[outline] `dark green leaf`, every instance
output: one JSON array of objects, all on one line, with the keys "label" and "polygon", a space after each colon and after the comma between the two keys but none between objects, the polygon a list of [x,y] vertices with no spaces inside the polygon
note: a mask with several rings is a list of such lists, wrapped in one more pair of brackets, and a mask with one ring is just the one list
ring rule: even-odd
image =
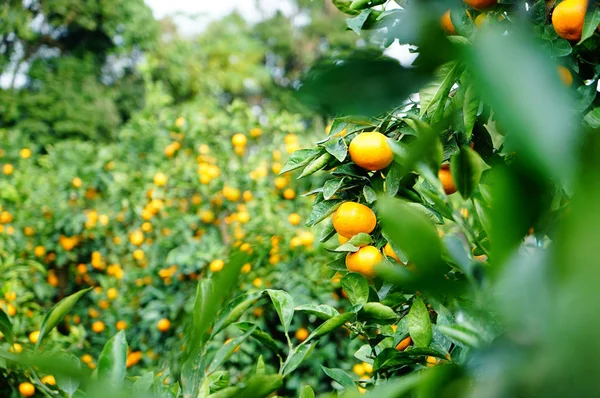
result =
[{"label": "dark green leaf", "polygon": [[591,6],[588,10],[585,16],[584,22],[581,39],[577,44],[580,44],[593,35],[600,24],[600,9],[596,6]]},{"label": "dark green leaf", "polygon": [[313,174],[318,171],[326,167],[329,161],[333,157],[327,152],[321,155],[307,165],[298,178],[300,179]]},{"label": "dark green leaf", "polygon": [[244,332],[246,332],[253,328],[255,328],[251,335],[251,337],[255,339],[266,347],[273,351],[275,354],[280,355],[282,354],[281,350],[276,341],[267,333],[263,331],[256,325],[250,322],[239,322],[234,325]]},{"label": "dark green leaf", "polygon": [[462,197],[467,200],[472,195],[480,181],[482,170],[482,161],[478,154],[468,146],[463,146],[460,151],[452,157],[450,170],[455,184]]},{"label": "dark green leaf", "polygon": [[7,314],[1,309],[0,310],[0,331],[6,338],[8,342],[12,342],[13,340],[12,324]]}]

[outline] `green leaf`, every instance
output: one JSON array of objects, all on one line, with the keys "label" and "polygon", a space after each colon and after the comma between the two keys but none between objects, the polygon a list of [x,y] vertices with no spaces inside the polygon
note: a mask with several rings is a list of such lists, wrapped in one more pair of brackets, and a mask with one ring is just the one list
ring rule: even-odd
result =
[{"label": "green leaf", "polygon": [[336,211],[343,201],[338,199],[333,199],[331,200],[323,201],[315,205],[312,210],[305,224],[307,227],[311,227],[315,225],[323,220]]},{"label": "green leaf", "polygon": [[480,345],[480,340],[478,336],[474,331],[462,326],[456,325],[438,325],[436,329],[456,342],[460,345],[474,348],[478,348]]},{"label": "green leaf", "polygon": [[367,10],[362,10],[360,14],[353,18],[350,18],[346,19],[347,26],[352,30],[358,35],[360,35],[363,26],[371,13],[371,9],[365,9]]},{"label": "green leaf", "polygon": [[304,385],[306,386],[303,386],[300,392],[299,398],[315,398],[315,394],[313,390],[309,385]]},{"label": "green leaf", "polygon": [[99,378],[115,387],[120,387],[123,383],[126,373],[127,349],[127,343],[124,330],[121,330],[106,343],[99,357],[97,369]]},{"label": "green leaf", "polygon": [[282,370],[283,376],[285,376],[297,369],[300,365],[310,354],[316,345],[316,342],[310,345],[305,343],[301,344],[295,348],[292,354],[284,364]]},{"label": "green leaf", "polygon": [[354,378],[342,369],[336,368],[329,368],[322,366],[321,367],[325,374],[334,380],[347,390],[356,390],[357,388],[355,381],[354,383]]},{"label": "green leaf", "polygon": [[208,381],[209,390],[216,391],[223,389],[229,386],[230,382],[230,377],[228,371],[217,371],[207,376],[206,380]]},{"label": "green leaf", "polygon": [[400,183],[402,178],[405,173],[404,169],[398,162],[393,162],[386,176],[385,183],[385,189],[387,194],[391,197],[396,196],[400,187]]},{"label": "green leaf", "polygon": [[198,394],[196,398],[208,398],[210,395],[210,389],[209,378],[204,378],[204,379],[199,388]]},{"label": "green leaf", "polygon": [[448,96],[453,85],[457,82],[463,67],[456,61],[452,61],[440,66],[436,71],[434,80],[418,91],[421,105],[420,112],[421,117],[427,114],[434,114],[431,118],[432,122],[439,121],[443,112]]},{"label": "green leaf", "polygon": [[290,171],[300,168],[306,165],[318,155],[320,151],[313,149],[301,149],[292,153],[284,165],[279,174],[283,174]]},{"label": "green leaf", "polygon": [[[55,372],[55,379],[58,386],[69,398],[76,392],[80,384],[80,380],[72,375],[66,374],[62,372]],[[64,355],[64,360],[68,362],[75,369],[81,369],[81,362],[76,356],[72,355]]]},{"label": "green leaf", "polygon": [[326,152],[308,164],[297,179],[300,179],[313,174],[318,171],[326,167],[329,161],[333,156]]},{"label": "green leaf", "polygon": [[595,129],[600,128],[600,107],[597,107],[589,112],[585,115],[584,120],[590,127],[595,128]]},{"label": "green leaf", "polygon": [[326,181],[324,185],[323,186],[323,195],[325,200],[328,200],[332,198],[338,190],[343,185],[345,178],[340,178],[342,179],[333,179]]},{"label": "green leaf", "polygon": [[584,22],[581,39],[577,44],[578,45],[586,40],[593,35],[597,28],[600,24],[600,9],[596,6],[591,6],[588,10],[585,16]]},{"label": "green leaf", "polygon": [[344,137],[340,137],[333,141],[328,142],[325,146],[326,151],[330,154],[334,156],[339,162],[343,162],[345,160],[348,150],[347,144],[343,138]]},{"label": "green leaf", "polygon": [[572,90],[568,90],[557,78],[555,64],[529,37],[517,31],[505,36],[504,29],[490,27],[479,32],[469,60],[470,68],[479,92],[486,96],[485,101],[489,102],[495,113],[495,118],[507,133],[507,139],[514,143],[520,159],[533,169],[566,184],[570,183],[576,165],[575,156],[578,132],[571,109],[574,103]]},{"label": "green leaf", "polygon": [[377,196],[374,190],[370,187],[366,185],[364,185],[363,188],[363,195],[367,203],[371,204],[372,203],[377,199]]},{"label": "green leaf", "polygon": [[377,302],[369,302],[364,305],[361,314],[379,323],[388,324],[397,321],[399,317],[393,309],[381,303]]},{"label": "green leaf", "polygon": [[216,319],[214,328],[211,335],[214,336],[231,324],[239,319],[241,315],[255,303],[260,296],[261,293],[247,293],[236,297],[226,305],[219,313]]},{"label": "green leaf", "polygon": [[[470,140],[472,133],[475,124],[480,103],[480,99],[476,92],[475,86],[470,83],[467,86],[464,96],[462,107],[462,111],[464,130],[466,137]],[[468,78],[470,79],[470,75]]]},{"label": "green leaf", "polygon": [[264,360],[262,355],[260,355],[257,361],[256,368],[256,375],[263,375],[266,373],[265,370],[265,365]]},{"label": "green leaf", "polygon": [[304,343],[306,343],[311,340],[318,337],[328,334],[332,332],[343,325],[350,320],[356,316],[353,312],[348,312],[333,317],[329,319],[322,324],[318,327],[312,332]]},{"label": "green leaf", "polygon": [[356,246],[360,247],[371,244],[373,240],[370,234],[365,233],[361,232],[353,236],[348,242]]},{"label": "green leaf", "polygon": [[472,195],[480,181],[482,172],[482,161],[478,154],[468,146],[462,146],[460,151],[451,158],[451,165],[450,169],[455,185],[463,198],[467,199]]},{"label": "green leaf", "polygon": [[247,257],[240,253],[234,253],[221,272],[209,279],[204,279],[198,282],[192,318],[192,326],[187,332],[188,350],[181,369],[181,383],[183,395],[196,396],[203,377],[204,368],[201,364],[205,357],[201,354],[209,334],[207,333],[224,301],[231,293],[237,281],[242,265],[247,262]]},{"label": "green leaf", "polygon": [[294,302],[292,297],[286,292],[282,290],[273,290],[269,289],[265,291],[267,292],[277,312],[285,332],[287,333],[293,317],[294,313]]},{"label": "green leaf", "polygon": [[255,330],[257,326],[253,326],[248,329],[243,335],[236,337],[231,340],[226,344],[222,345],[217,351],[210,364],[207,370],[209,374],[215,371],[234,353],[238,346],[250,336]]},{"label": "green leaf", "polygon": [[329,305],[323,304],[315,305],[317,304],[305,304],[298,306],[294,309],[297,311],[305,312],[309,314],[314,315],[321,319],[327,320],[339,314],[339,312],[333,307]]},{"label": "green leaf", "polygon": [[12,343],[13,339],[12,324],[7,314],[1,309],[0,310],[0,331],[6,338],[8,342]]},{"label": "green leaf", "polygon": [[239,390],[235,396],[237,398],[263,398],[271,395],[275,391],[281,387],[283,383],[283,377],[279,374],[272,375],[259,375],[249,378],[246,382],[244,387],[239,389]]},{"label": "green leaf", "polygon": [[282,352],[276,341],[267,333],[262,330],[256,325],[250,322],[239,322],[234,325],[244,332],[249,330],[254,327],[255,327],[254,331],[252,332],[251,337],[255,339],[273,352],[278,355],[282,355]]},{"label": "green leaf", "polygon": [[413,303],[407,317],[408,327],[409,333],[416,347],[421,347],[425,348],[429,346],[432,338],[432,327],[428,310],[424,303],[420,298],[416,298]]},{"label": "green leaf", "polygon": [[348,296],[349,301],[353,304],[364,304],[367,302],[369,294],[369,289],[368,282],[365,277],[358,273],[349,273],[341,279],[341,283],[342,287]]},{"label": "green leaf", "polygon": [[79,299],[86,293],[92,289],[92,287],[79,291],[63,299],[51,308],[44,318],[42,324],[35,349],[38,350],[44,337],[68,314]]}]

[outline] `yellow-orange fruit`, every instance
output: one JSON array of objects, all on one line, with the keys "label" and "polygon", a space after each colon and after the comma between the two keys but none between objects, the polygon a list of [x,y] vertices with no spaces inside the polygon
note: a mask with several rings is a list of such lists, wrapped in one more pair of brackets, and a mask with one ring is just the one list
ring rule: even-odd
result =
[{"label": "yellow-orange fruit", "polygon": [[374,267],[382,261],[383,257],[380,251],[374,246],[364,246],[354,253],[349,253],[346,258],[346,267],[351,272],[357,272],[368,278],[372,278],[375,276]]},{"label": "yellow-orange fruit", "polygon": [[581,39],[584,21],[588,3],[587,0],[565,0],[556,6],[552,14],[552,24],[557,34],[562,38],[573,41],[577,41]]},{"label": "yellow-orange fruit", "polygon": [[449,165],[444,163],[441,167],[438,173],[438,177],[441,183],[446,194],[450,195],[456,192],[457,190],[455,185],[451,174]]},{"label": "yellow-orange fruit", "polygon": [[354,202],[345,202],[337,209],[332,218],[333,225],[338,234],[348,238],[350,238],[359,233],[371,233],[375,228],[377,220],[373,211],[367,206]]},{"label": "yellow-orange fruit", "polygon": [[382,169],[388,166],[393,160],[393,153],[388,144],[386,136],[378,132],[368,132],[366,133],[361,133],[352,140],[349,146],[349,153],[351,158],[354,163],[363,168],[370,171],[374,171]]}]

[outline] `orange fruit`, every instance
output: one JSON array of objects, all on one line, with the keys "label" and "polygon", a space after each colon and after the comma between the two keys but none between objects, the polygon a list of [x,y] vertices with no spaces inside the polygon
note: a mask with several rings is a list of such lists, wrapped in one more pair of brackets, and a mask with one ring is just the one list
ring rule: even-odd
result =
[{"label": "orange fruit", "polygon": [[53,375],[47,375],[41,378],[42,383],[53,386],[56,385],[56,381]]},{"label": "orange fruit", "polygon": [[552,14],[552,24],[557,34],[562,38],[573,41],[577,41],[581,38],[585,16],[588,4],[587,0],[565,0],[556,6]]},{"label": "orange fruit", "polygon": [[105,327],[105,324],[101,321],[95,321],[92,325],[92,331],[96,333],[100,333],[104,331]]},{"label": "orange fruit", "polygon": [[290,188],[287,188],[287,189],[283,191],[283,195],[284,199],[289,200],[293,200],[296,196],[296,194],[294,190]]},{"label": "orange fruit", "polygon": [[301,216],[297,213],[291,213],[288,217],[288,222],[292,225],[296,226],[300,224],[301,222]]},{"label": "orange fruit", "polygon": [[309,334],[309,333],[307,329],[303,327],[302,327],[298,329],[295,334],[295,337],[301,342],[305,341],[308,338]]},{"label": "orange fruit", "polygon": [[359,233],[371,233],[375,228],[377,220],[373,211],[368,207],[359,203],[353,202],[345,202],[339,206],[332,218],[333,225],[338,234],[346,238],[350,238]]},{"label": "orange fruit", "polygon": [[34,395],[36,390],[35,389],[34,385],[28,382],[24,382],[19,384],[19,391],[21,395],[25,397],[29,397]]},{"label": "orange fruit", "polygon": [[382,169],[390,165],[393,160],[393,153],[388,145],[386,136],[378,132],[368,132],[357,135],[351,142],[349,146],[349,151],[350,157],[354,163],[361,167],[370,171],[374,171]]},{"label": "orange fruit", "polygon": [[573,83],[573,77],[569,69],[563,66],[558,66],[557,68],[559,76],[561,80],[565,85],[570,87]]},{"label": "orange fruit", "polygon": [[440,19],[440,23],[443,30],[449,35],[456,35],[457,33],[453,24],[451,20],[450,11],[451,10],[447,10],[442,16]]},{"label": "orange fruit", "polygon": [[465,4],[466,4],[471,7],[478,10],[483,10],[488,9],[496,5],[497,4],[497,0],[464,0]]},{"label": "orange fruit", "polygon": [[210,271],[214,273],[217,272],[221,271],[224,267],[224,261],[220,259],[219,259],[212,261],[209,266]]},{"label": "orange fruit", "polygon": [[351,239],[346,237],[345,237],[339,234],[338,235],[338,241],[340,245],[342,245],[349,241]]},{"label": "orange fruit", "polygon": [[357,272],[368,278],[372,278],[375,276],[374,267],[382,261],[383,257],[380,251],[374,246],[364,246],[354,253],[349,253],[346,258],[346,267],[351,272]]},{"label": "orange fruit", "polygon": [[401,341],[400,341],[396,347],[396,350],[400,351],[404,351],[412,342],[410,335],[409,337],[407,337]]},{"label": "orange fruit", "polygon": [[118,331],[123,330],[127,328],[127,324],[124,320],[121,320],[117,321],[115,326]]},{"label": "orange fruit", "polygon": [[167,183],[168,179],[168,177],[163,173],[160,172],[156,173],[153,179],[154,184],[157,186],[163,186]]},{"label": "orange fruit", "polygon": [[34,331],[29,334],[29,339],[31,343],[36,344],[39,338],[40,331],[38,330],[39,331]]},{"label": "orange fruit", "polygon": [[449,164],[445,164],[441,166],[441,167],[438,173],[438,177],[441,183],[446,194],[450,195],[456,192],[457,190],[452,177]]},{"label": "orange fruit", "polygon": [[234,146],[239,147],[245,146],[247,142],[247,138],[244,134],[238,133],[239,134],[235,134],[232,138],[231,141]]},{"label": "orange fruit", "polygon": [[169,330],[171,326],[171,322],[167,318],[163,318],[159,320],[157,324],[157,329],[161,332],[163,333]]},{"label": "orange fruit", "polygon": [[389,257],[393,258],[396,262],[401,263],[400,259],[399,258],[395,252],[393,250],[391,246],[388,241],[384,247],[383,250],[384,254],[388,257]]}]

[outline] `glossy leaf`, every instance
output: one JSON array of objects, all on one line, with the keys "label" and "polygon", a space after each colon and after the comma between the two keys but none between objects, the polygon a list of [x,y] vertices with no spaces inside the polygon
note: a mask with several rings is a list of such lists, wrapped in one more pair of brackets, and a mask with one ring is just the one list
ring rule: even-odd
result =
[{"label": "glossy leaf", "polygon": [[482,173],[482,160],[476,152],[467,146],[463,146],[458,153],[453,156],[451,160],[451,173],[457,189],[463,198],[467,199],[472,195],[480,181]]},{"label": "glossy leaf", "polygon": [[308,314],[314,315],[321,319],[326,320],[340,314],[334,307],[324,304],[304,304],[296,307],[295,310],[298,311],[305,312]]},{"label": "glossy leaf", "polygon": [[283,366],[283,376],[285,376],[297,369],[300,365],[310,354],[316,345],[316,342],[312,344],[302,344],[296,347],[290,357]]},{"label": "glossy leaf", "polygon": [[328,200],[332,198],[336,193],[343,185],[344,181],[344,177],[340,179],[333,179],[326,181],[324,185],[323,186],[323,195],[325,200]]},{"label": "glossy leaf", "polygon": [[419,298],[414,300],[407,317],[408,329],[411,337],[416,347],[428,347],[432,338],[432,327],[429,313],[423,301]]},{"label": "glossy leaf", "polygon": [[294,313],[294,302],[292,297],[286,292],[282,290],[270,290],[266,290],[275,308],[285,332],[287,333],[289,327],[291,323]]},{"label": "glossy leaf", "polygon": [[334,380],[347,390],[356,390],[356,384],[352,376],[342,369],[336,368],[329,368],[322,366],[321,367],[325,374]]},{"label": "glossy leaf", "polygon": [[379,323],[386,323],[388,324],[398,320],[399,317],[393,309],[381,303],[377,302],[369,302],[363,305],[362,314],[375,321]]},{"label": "glossy leaf", "polygon": [[124,330],[120,330],[117,334],[107,341],[99,357],[97,368],[99,379],[105,381],[113,386],[118,387],[122,386],[126,374],[127,348],[127,343]]},{"label": "glossy leaf", "polygon": [[[72,375],[61,372],[55,372],[55,380],[59,388],[70,398],[77,390],[80,384],[80,380]],[[77,369],[81,369],[81,363],[78,358],[73,355],[65,355],[64,359],[69,362],[72,367]]]},{"label": "glossy leaf", "polygon": [[36,349],[39,348],[44,337],[68,314],[79,299],[86,293],[92,289],[92,287],[79,291],[63,299],[51,308],[44,318],[40,327],[40,331],[36,345]]},{"label": "glossy leaf", "polygon": [[349,301],[353,304],[364,304],[367,302],[369,294],[369,289],[368,282],[364,276],[358,273],[349,273],[341,279],[341,283],[342,287],[348,296]]},{"label": "glossy leaf", "polygon": [[355,317],[355,314],[351,312],[347,312],[333,317],[329,319],[322,324],[313,331],[309,336],[305,342],[307,342],[315,338],[328,334],[332,332],[343,325],[350,320]]},{"label": "glossy leaf", "polygon": [[584,19],[584,23],[582,31],[581,40],[577,43],[579,44],[583,42],[593,35],[600,24],[600,9],[598,9],[597,5],[595,6],[592,5],[586,14]]}]

